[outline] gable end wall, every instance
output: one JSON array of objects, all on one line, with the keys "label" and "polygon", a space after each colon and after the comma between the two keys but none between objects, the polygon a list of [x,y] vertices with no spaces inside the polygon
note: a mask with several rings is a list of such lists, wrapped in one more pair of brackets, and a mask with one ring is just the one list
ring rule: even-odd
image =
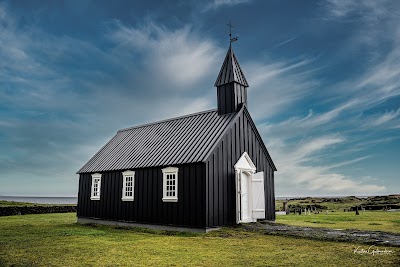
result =
[{"label": "gable end wall", "polygon": [[211,227],[232,225],[236,224],[236,213],[235,177],[234,166],[244,152],[247,152],[257,168],[257,172],[264,171],[264,177],[266,214],[266,219],[271,220],[275,220],[275,203],[274,180],[274,173],[275,167],[272,162],[259,134],[247,110],[243,108],[219,142],[205,162],[206,166],[206,226]]}]

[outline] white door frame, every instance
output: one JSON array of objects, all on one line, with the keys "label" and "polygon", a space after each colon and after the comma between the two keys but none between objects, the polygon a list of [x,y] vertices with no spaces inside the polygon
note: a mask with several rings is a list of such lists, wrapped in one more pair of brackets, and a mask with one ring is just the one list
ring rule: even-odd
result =
[{"label": "white door frame", "polygon": [[[236,197],[236,223],[247,222],[256,222],[256,219],[252,219],[252,197],[250,194],[252,191],[251,187],[252,183],[251,182],[253,174],[256,172],[256,167],[249,156],[245,151],[234,166],[235,170]],[[242,180],[245,176],[247,180],[248,178],[247,185],[248,205],[248,209],[250,216],[247,220],[243,220],[241,190]]]}]

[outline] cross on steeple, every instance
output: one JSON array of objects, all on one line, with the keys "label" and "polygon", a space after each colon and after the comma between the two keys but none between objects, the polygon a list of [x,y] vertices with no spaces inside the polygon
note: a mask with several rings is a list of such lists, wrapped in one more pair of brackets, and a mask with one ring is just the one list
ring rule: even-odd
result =
[{"label": "cross on steeple", "polygon": [[232,26],[231,22],[228,24],[226,25],[229,26],[230,30],[229,34],[230,44],[231,47],[231,43],[237,41],[238,39],[238,37],[236,37],[232,38],[232,32],[233,24]]}]

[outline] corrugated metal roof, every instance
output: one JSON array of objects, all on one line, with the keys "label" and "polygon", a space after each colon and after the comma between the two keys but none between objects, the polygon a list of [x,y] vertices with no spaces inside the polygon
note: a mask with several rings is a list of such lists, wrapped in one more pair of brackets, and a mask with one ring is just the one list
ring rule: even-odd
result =
[{"label": "corrugated metal roof", "polygon": [[215,84],[216,87],[229,83],[234,81],[246,87],[248,87],[249,86],[245,77],[235,56],[232,47],[230,46],[222,66]]},{"label": "corrugated metal roof", "polygon": [[78,173],[98,172],[112,170],[121,170],[125,169],[158,166],[197,162],[203,161],[205,157],[219,139],[222,132],[226,129],[237,113],[232,113],[224,115],[218,115],[217,109],[203,112],[153,123],[120,130],[111,140],[78,171]]}]

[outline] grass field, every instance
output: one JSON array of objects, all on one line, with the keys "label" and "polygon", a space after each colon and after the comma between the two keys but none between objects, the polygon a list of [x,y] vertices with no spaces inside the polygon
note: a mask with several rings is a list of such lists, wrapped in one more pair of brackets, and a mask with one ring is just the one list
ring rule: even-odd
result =
[{"label": "grass field", "polygon": [[288,215],[277,216],[276,222],[291,225],[310,227],[323,227],[339,229],[354,229],[367,230],[382,231],[400,233],[400,212],[372,211],[366,211],[357,215],[353,212],[334,212],[306,215],[296,215],[292,214]]},{"label": "grass field", "polygon": [[[260,233],[250,233],[240,229],[230,228],[205,234],[180,233],[118,228],[103,226],[76,225],[76,213],[66,213],[64,214],[46,214],[0,217],[0,266],[117,266],[268,266],[399,266],[400,248],[387,247],[392,253],[378,255],[362,254],[355,254],[353,250],[359,246],[355,244],[317,241],[287,237],[265,235]],[[368,249],[367,245],[360,245],[364,249]]]}]

